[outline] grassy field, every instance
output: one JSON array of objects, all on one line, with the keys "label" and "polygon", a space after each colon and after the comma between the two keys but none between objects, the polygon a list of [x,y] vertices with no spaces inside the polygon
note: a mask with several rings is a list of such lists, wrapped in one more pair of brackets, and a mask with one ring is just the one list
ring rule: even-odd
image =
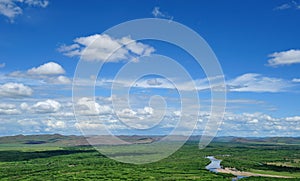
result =
[{"label": "grassy field", "polygon": [[[154,163],[142,165],[137,165],[122,163],[110,159],[96,151],[93,147],[87,146],[71,146],[55,145],[56,142],[40,144],[25,144],[21,141],[17,143],[4,143],[0,144],[0,179],[3,180],[231,180],[235,176],[228,174],[218,174],[207,171],[205,167],[210,161],[204,157],[211,155],[223,160],[221,164],[225,167],[233,167],[241,170],[267,174],[292,176],[292,179],[276,178],[252,177],[244,178],[241,180],[300,180],[300,171],[299,162],[294,161],[300,159],[300,145],[264,144],[243,143],[231,142],[216,142],[212,143],[206,148],[202,150],[198,150],[198,143],[194,141],[190,141],[174,154],[167,158]],[[112,155],[127,147],[117,146],[115,150],[110,150]],[[281,162],[283,163],[290,162],[294,164],[290,166],[277,164]]]}]

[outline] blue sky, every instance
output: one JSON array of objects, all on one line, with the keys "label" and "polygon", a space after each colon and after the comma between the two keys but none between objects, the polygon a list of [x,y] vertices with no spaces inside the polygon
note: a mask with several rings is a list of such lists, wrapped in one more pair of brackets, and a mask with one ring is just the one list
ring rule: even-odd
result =
[{"label": "blue sky", "polygon": [[[124,95],[111,95],[110,91],[114,76],[126,63],[134,61],[137,56],[148,56],[156,53],[172,58],[185,67],[197,85],[197,90],[202,106],[195,134],[201,134],[209,118],[210,94],[204,72],[195,62],[192,57],[181,49],[163,42],[148,40],[133,42],[132,47],[127,47],[116,53],[118,56],[106,63],[97,80],[95,101],[87,96],[72,102],[72,81],[76,66],[85,49],[94,41],[99,41],[100,47],[95,47],[100,53],[90,52],[86,58],[82,58],[82,62],[103,62],[105,51],[115,44],[120,44],[132,40],[130,36],[121,38],[101,34],[106,30],[114,26],[127,21],[142,18],[160,18],[181,23],[192,29],[205,39],[216,55],[222,67],[227,86],[227,107],[223,122],[217,134],[221,136],[300,136],[300,90],[300,35],[300,1],[281,0],[251,1],[230,0],[226,1],[157,1],[96,1],[92,0],[82,1],[36,0],[5,0],[0,2],[0,135],[56,133],[69,134],[82,134],[78,129],[103,129],[102,121],[116,134],[168,134],[175,126],[180,116],[180,96],[172,87],[172,83],[162,77],[154,75],[143,77],[131,91],[134,106],[130,109],[113,110],[111,99],[124,100]],[[168,103],[166,114],[161,123],[152,129],[147,129],[155,124],[155,108],[159,108],[159,103],[155,106],[147,105],[151,95],[161,95]],[[83,121],[76,121],[73,111],[73,104],[80,107]],[[190,91],[187,82],[182,81],[180,87],[186,91]],[[118,84],[127,88],[128,81],[124,77]],[[130,129],[120,122],[121,116],[134,130]],[[80,86],[84,87],[89,80],[81,80]],[[188,116],[193,116],[195,109],[191,108]],[[190,128],[188,120],[186,124]]]}]

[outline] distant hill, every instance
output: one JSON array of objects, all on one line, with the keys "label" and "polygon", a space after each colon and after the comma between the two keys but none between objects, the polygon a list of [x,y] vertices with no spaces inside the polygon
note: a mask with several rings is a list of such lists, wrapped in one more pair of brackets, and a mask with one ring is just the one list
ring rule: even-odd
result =
[{"label": "distant hill", "polygon": [[300,144],[300,137],[237,137],[229,136],[227,137],[215,137],[213,140],[213,142],[223,142],[240,143],[246,143],[265,144]]},{"label": "distant hill", "polygon": [[[230,136],[227,136],[223,137],[215,137],[213,140],[213,142],[223,142],[240,143],[244,143],[263,144],[300,144],[300,137],[238,137]],[[200,136],[193,136],[189,139],[192,141],[196,141],[200,139],[202,137]]]},{"label": "distant hill", "polygon": [[0,137],[0,145],[3,144],[13,144],[34,145],[38,145],[36,144],[44,145],[67,146],[84,146],[89,145],[88,138],[94,144],[102,145],[109,144],[148,144],[159,140],[160,138],[161,137],[153,136],[135,136],[137,135],[129,136],[119,136],[119,138],[127,142],[120,142],[110,141],[112,140],[112,136],[106,135],[108,136],[90,136],[88,137],[71,135],[65,136],[67,135],[53,134],[43,134],[41,135],[24,135],[8,136]]},{"label": "distant hill", "polygon": [[81,145],[86,145],[88,144],[86,140],[83,136],[78,136],[72,135],[68,136],[57,134],[44,134],[42,135],[22,135],[10,136],[0,137],[0,144],[28,144],[26,145],[35,144],[54,144],[59,146],[62,145],[70,146]]},{"label": "distant hill", "polygon": [[254,143],[259,144],[257,143],[266,144],[300,144],[300,137],[266,137],[264,138],[235,138],[231,141],[233,142],[248,143]]},{"label": "distant hill", "polygon": [[[35,145],[39,144],[44,145],[69,146],[90,145],[84,136],[68,135],[69,136],[57,134],[44,134],[42,135],[24,135],[8,136],[0,137],[0,144],[14,144],[31,145]],[[215,137],[212,142],[222,142],[258,144],[300,144],[300,137],[272,137],[256,138],[250,137],[246,138],[227,136],[229,137]],[[120,136],[118,137],[128,143],[122,142],[116,142],[113,144],[147,144],[158,141],[164,136],[147,136],[133,135],[131,136]],[[92,136],[87,138],[94,143],[99,143],[99,145],[107,144],[111,144],[110,140],[112,136]],[[199,141],[202,136],[191,136],[188,141]],[[185,137],[177,136],[176,139],[181,140]]]}]

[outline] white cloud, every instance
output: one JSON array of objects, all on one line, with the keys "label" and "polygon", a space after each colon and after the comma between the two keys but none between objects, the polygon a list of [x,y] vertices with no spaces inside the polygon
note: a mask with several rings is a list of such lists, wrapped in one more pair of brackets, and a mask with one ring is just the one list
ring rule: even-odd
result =
[{"label": "white cloud", "polygon": [[[186,113],[181,116],[181,111],[177,108],[173,108],[168,109],[163,119],[157,119],[156,112],[159,108],[146,106],[133,109],[120,109],[120,117],[116,116],[109,106],[111,102],[104,99],[112,99],[108,97],[96,97],[97,103],[91,98],[84,98],[78,101],[79,105],[75,105],[82,114],[76,114],[81,118],[76,123],[69,100],[60,100],[59,104],[61,105],[59,109],[53,107],[58,107],[48,101],[39,101],[31,104],[31,98],[28,102],[24,102],[19,105],[11,103],[0,103],[0,114],[4,115],[0,117],[0,130],[5,129],[10,130],[10,134],[28,133],[43,133],[50,132],[54,133],[61,132],[67,134],[74,133],[79,134],[76,128],[87,129],[87,131],[92,130],[96,132],[89,132],[94,134],[105,133],[106,129],[122,134],[134,134],[131,128],[144,129],[151,128],[156,125],[153,129],[155,132],[148,133],[146,129],[144,134],[153,133],[163,134],[167,133],[177,125],[180,116],[186,117],[181,125],[180,130],[186,130],[192,128],[193,124],[190,120],[198,119],[199,121],[195,131],[200,135],[210,117],[210,112],[202,111],[198,118],[195,116],[190,116],[194,113]],[[299,135],[300,117],[299,115],[288,117],[276,117],[263,113],[256,112],[252,113],[239,113],[239,114],[227,112],[225,115],[223,124],[220,128],[219,135],[248,136],[260,136],[295,135]],[[9,114],[19,114],[10,117]],[[3,121],[4,116],[8,121]],[[42,111],[38,111],[35,109],[42,109]],[[45,113],[37,115],[35,113]],[[41,103],[42,102],[47,102],[47,104]],[[105,113],[101,115],[99,112]],[[103,108],[106,107],[107,111]]]},{"label": "white cloud", "polygon": [[49,62],[47,63],[46,63],[38,67],[34,67],[28,70],[27,73],[29,74],[46,75],[55,75],[64,74],[65,72],[65,70],[61,67],[62,66],[54,62]]},{"label": "white cloud", "polygon": [[291,7],[291,5],[289,4],[283,4],[275,8],[275,10],[284,10],[292,8]]},{"label": "white cloud", "polygon": [[[186,91],[197,90],[202,91],[200,90],[205,90],[219,86],[221,84],[221,80],[217,83],[215,83],[210,86],[208,81],[209,80],[205,78],[188,81],[177,80],[176,83],[169,80],[165,78],[143,78],[134,83],[134,87],[144,88],[148,88],[169,89],[174,89],[176,88],[180,90]],[[132,82],[128,80],[104,80],[103,78],[102,83],[111,83],[112,81],[116,84],[117,84],[121,86],[128,87],[133,86]]]},{"label": "white cloud", "polygon": [[[115,85],[122,87],[129,87],[131,86],[141,88],[172,89],[172,90],[176,89],[184,91],[189,91],[193,90],[204,91],[208,90],[213,89],[217,91],[224,90],[223,85],[224,84],[221,77],[218,76],[213,78],[208,78],[212,81],[210,83],[207,78],[191,80],[192,81],[186,81],[176,80],[176,83],[164,78],[142,78],[135,82],[129,80],[123,79],[113,80],[109,80],[103,79],[97,82],[96,86],[105,86],[110,85],[113,81]],[[292,81],[274,77],[270,77],[264,76],[260,74],[254,73],[248,73],[239,76],[233,79],[228,80],[225,82],[228,91],[237,92],[273,92],[271,93],[280,92],[284,92],[289,91],[295,86],[297,85],[292,82],[296,82],[296,79]],[[84,85],[83,81],[77,83],[80,85]]]},{"label": "white cloud", "polygon": [[181,111],[174,111],[173,113],[176,117],[180,117],[181,115]]},{"label": "white cloud", "polygon": [[148,79],[147,81],[147,84],[151,86],[158,86],[162,85],[162,82],[161,82],[156,78],[152,79]]},{"label": "white cloud", "polygon": [[149,55],[155,51],[153,47],[133,40],[129,37],[124,37],[120,39],[115,39],[105,34],[102,35],[98,34],[89,36],[76,38],[74,41],[75,44],[69,45],[63,45],[57,49],[58,51],[69,57],[80,56],[82,60],[89,61],[102,61],[115,62],[127,60],[135,60],[139,56],[145,56]]},{"label": "white cloud", "polygon": [[22,127],[25,126],[38,126],[39,127],[40,126],[40,122],[28,119],[24,118],[26,119],[18,120],[18,122]]},{"label": "white cloud", "polygon": [[287,81],[282,79],[269,77],[265,77],[259,74],[252,73],[248,73],[243,75],[242,75],[232,80],[227,81],[228,86],[230,91],[239,92],[283,92],[288,90],[286,89],[292,87],[291,83]]},{"label": "white cloud", "polygon": [[297,2],[293,0],[287,3],[285,3],[274,8],[274,10],[282,10],[293,9],[300,10],[300,4]]},{"label": "white cloud", "polygon": [[45,122],[48,127],[46,130],[47,131],[51,131],[53,129],[62,129],[66,127],[66,126],[65,122],[58,120],[54,120],[48,119],[50,120],[46,120]]},{"label": "white cloud", "polygon": [[45,80],[49,83],[56,84],[70,84],[72,82],[68,77],[64,76],[61,76],[61,75],[57,77],[51,77],[47,79],[49,80]]},{"label": "white cloud", "polygon": [[[175,88],[171,81],[167,80],[169,79],[161,78],[143,78],[135,82],[135,87],[146,88],[158,88],[173,89]],[[114,83],[117,83],[126,87],[132,86],[132,82],[125,80],[114,80]],[[185,87],[181,85],[185,83],[181,82],[180,81],[180,85],[175,85],[183,89],[185,88]]]},{"label": "white cloud", "polygon": [[[227,112],[225,115],[223,124],[222,124],[220,133],[223,135],[247,136],[251,135],[252,137],[254,132],[257,134],[265,136],[274,136],[274,134],[270,131],[275,131],[281,129],[287,129],[285,128],[290,127],[293,125],[289,125],[284,121],[282,121],[286,118],[275,118],[269,115],[261,113],[255,112],[257,113],[245,113],[239,114],[231,113]],[[282,132],[278,133],[282,135]]]},{"label": "white cloud", "polygon": [[23,2],[31,6],[41,7],[44,8],[48,6],[49,5],[49,1],[45,0],[20,0],[18,1]]},{"label": "white cloud", "polygon": [[[207,78],[200,79],[196,79],[188,81],[177,79],[176,82],[163,78],[142,78],[134,82],[130,80],[124,79],[113,80],[111,79],[105,79],[97,80],[96,85],[98,87],[109,87],[113,83],[119,87],[122,88],[130,87],[150,89],[169,89],[173,90],[177,89],[183,91],[195,91],[193,90],[202,91],[206,91],[212,89],[216,91],[224,91],[224,85],[226,85],[227,91],[236,92],[258,92],[256,93],[267,92],[275,93],[278,92],[287,92],[293,90],[294,87],[297,86],[296,82],[300,82],[298,79],[288,80],[275,77],[270,77],[255,73],[247,73],[231,79],[229,79],[224,83],[220,77],[210,78],[211,82],[209,82]],[[77,80],[75,84],[82,86],[89,85],[91,80],[87,79]]]},{"label": "white cloud", "polygon": [[154,7],[152,11],[152,15],[155,17],[162,16],[164,15],[160,12],[159,8],[160,9],[159,7]]},{"label": "white cloud", "polygon": [[275,67],[281,65],[289,65],[293,64],[300,63],[300,50],[292,49],[291,50],[279,52],[276,52],[269,55],[269,57],[271,57],[272,58],[268,60],[268,65],[271,66]]},{"label": "white cloud", "polygon": [[160,11],[160,7],[154,7],[152,11],[152,15],[156,18],[163,18],[171,20],[173,20],[173,16],[171,16],[166,13],[164,13]]},{"label": "white cloud", "polygon": [[294,117],[288,117],[284,119],[287,121],[293,121],[300,122],[300,116],[292,116]]},{"label": "white cloud", "polygon": [[5,75],[3,80],[8,79],[12,81],[21,82],[25,82],[30,85],[37,85],[35,86],[46,84],[60,84],[58,85],[67,84],[71,84],[72,81],[67,77],[61,74],[65,74],[65,71],[62,66],[57,63],[53,62],[48,62],[46,63],[36,67],[31,68],[26,71],[15,71]]},{"label": "white cloud", "polygon": [[12,0],[5,0],[0,2],[0,13],[5,16],[9,18],[11,21],[12,23],[13,21],[13,19],[18,15],[22,14],[22,9],[14,3],[16,2]]},{"label": "white cloud", "polygon": [[61,112],[58,112],[51,114],[53,116],[65,118],[69,117],[70,118],[74,118],[74,113],[72,112],[65,112],[59,111]]},{"label": "white cloud", "polygon": [[0,68],[3,68],[7,65],[5,63],[0,63]]},{"label": "white cloud", "polygon": [[17,109],[16,110],[16,106],[13,104],[0,103],[0,115],[2,114],[7,115],[11,115],[18,114],[22,113]]},{"label": "white cloud", "polygon": [[83,122],[75,123],[75,127],[78,129],[87,130],[93,129],[91,130],[97,130],[97,134],[99,134],[99,131],[104,130],[106,129],[104,125],[99,123],[91,123],[87,121],[85,122],[81,121]]},{"label": "white cloud", "polygon": [[248,122],[250,123],[258,123],[259,122],[258,119],[253,119]]},{"label": "white cloud", "polygon": [[18,83],[14,83],[8,82],[10,83],[7,83],[0,85],[0,97],[18,98],[27,97],[32,95],[33,91],[30,87],[23,85],[25,84]]},{"label": "white cloud", "polygon": [[76,113],[80,115],[89,115],[110,114],[112,113],[112,109],[107,105],[101,105],[96,102],[91,98],[85,97],[83,97],[78,100],[75,106],[76,106]]},{"label": "white cloud", "polygon": [[66,46],[68,45],[61,45],[58,49],[59,52],[69,52],[74,50],[80,48],[80,45],[78,44],[74,44],[70,45]]},{"label": "white cloud", "polygon": [[42,113],[40,114],[47,113],[54,113],[59,111],[61,107],[61,104],[58,102],[54,100],[49,99],[45,101],[42,101],[38,102],[29,108],[33,113]]},{"label": "white cloud", "polygon": [[135,109],[127,108],[122,109],[114,111],[116,112],[116,114],[117,118],[127,125],[134,128],[143,129],[147,129],[152,127],[155,125],[159,124],[159,122],[163,119],[162,115],[164,114],[160,113],[160,112],[159,108],[153,109],[152,107],[146,106],[147,107]]},{"label": "white cloud", "polygon": [[20,108],[23,110],[28,110],[29,106],[27,103],[24,102],[20,104]]},{"label": "white cloud", "polygon": [[298,82],[300,82],[300,78],[295,78],[291,80],[293,81],[292,82],[300,83]]},{"label": "white cloud", "polygon": [[152,115],[154,110],[152,109],[154,108],[150,107],[147,106],[142,109],[138,109],[138,113],[142,115]]},{"label": "white cloud", "polygon": [[134,111],[130,109],[126,108],[127,109],[122,109],[122,110],[117,112],[117,114],[120,118],[125,119],[129,119],[127,118],[133,119],[131,118],[137,119],[136,114],[137,116],[137,112]]},{"label": "white cloud", "polygon": [[0,3],[0,13],[8,18],[9,18],[10,22],[14,22],[14,18],[23,13],[23,11],[21,7],[25,5],[44,8],[48,6],[49,2],[50,1],[44,0],[1,0]]}]

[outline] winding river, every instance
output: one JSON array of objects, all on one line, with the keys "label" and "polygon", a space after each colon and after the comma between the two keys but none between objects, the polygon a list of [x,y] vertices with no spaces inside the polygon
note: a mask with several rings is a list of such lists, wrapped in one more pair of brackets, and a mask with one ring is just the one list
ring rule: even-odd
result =
[{"label": "winding river", "polygon": [[206,169],[212,172],[213,172],[217,173],[217,169],[220,169],[221,167],[220,162],[221,164],[221,160],[216,159],[214,156],[207,156],[209,157],[205,157],[207,158],[212,162],[204,168],[206,168]]},{"label": "winding river", "polygon": [[[223,160],[219,160],[217,159],[213,156],[207,156],[209,157],[205,157],[207,158],[211,161],[210,164],[208,164],[205,168],[210,171],[213,172],[218,173],[218,169],[222,169],[221,165],[221,161]],[[245,176],[238,175],[234,175],[237,176],[231,180],[234,181],[238,180],[242,178],[245,178]]]}]

